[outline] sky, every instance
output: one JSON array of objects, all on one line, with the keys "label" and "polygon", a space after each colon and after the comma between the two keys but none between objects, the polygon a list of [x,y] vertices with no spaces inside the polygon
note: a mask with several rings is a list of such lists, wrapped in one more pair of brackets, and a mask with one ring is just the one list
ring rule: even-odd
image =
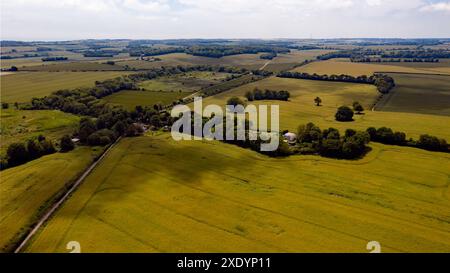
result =
[{"label": "sky", "polygon": [[1,0],[1,29],[0,36],[2,40],[65,40],[88,39],[158,39],[181,38],[261,38],[265,39],[278,38],[361,38],[365,37],[376,38],[450,38],[450,0],[444,0]]}]

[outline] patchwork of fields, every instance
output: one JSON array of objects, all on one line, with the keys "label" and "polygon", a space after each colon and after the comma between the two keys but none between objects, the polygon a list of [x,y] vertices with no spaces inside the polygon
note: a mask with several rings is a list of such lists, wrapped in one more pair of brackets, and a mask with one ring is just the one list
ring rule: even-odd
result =
[{"label": "patchwork of fields", "polygon": [[233,252],[238,250],[242,252],[365,252],[367,241],[380,241],[383,252],[450,252],[450,192],[447,173],[441,168],[450,164],[449,154],[434,153],[416,149],[372,144],[373,151],[364,160],[352,161],[327,159],[314,156],[294,156],[284,159],[266,157],[245,149],[214,141],[192,141],[174,142],[169,134],[123,139],[41,232],[25,251],[30,252],[66,252],[67,241],[79,241],[83,252]]},{"label": "patchwork of fields", "polygon": [[[162,60],[157,62],[151,62],[138,60],[121,61],[117,63],[122,66],[127,65],[132,68],[141,69],[146,69],[163,66],[190,65],[215,65],[234,66],[254,70],[258,69],[265,65],[269,60],[260,59],[261,54],[243,54],[221,57],[223,58],[211,58],[198,56],[194,56],[183,53],[175,53],[159,56],[157,57]],[[330,52],[330,50],[304,50],[302,51],[294,50],[288,54],[280,54],[270,62],[265,69],[267,70],[276,72],[285,69],[290,69],[306,60],[313,60],[318,56]]]},{"label": "patchwork of fields", "polygon": [[139,83],[139,87],[145,91],[138,91],[126,90],[105,97],[104,100],[115,105],[121,105],[129,110],[133,110],[137,106],[152,106],[158,103],[166,105],[183,98],[187,97],[204,88],[222,83],[227,77],[233,75],[228,73],[208,72],[195,71],[171,76],[162,77],[155,79],[144,81]]},{"label": "patchwork of fields", "polygon": [[[299,125],[312,122],[324,129],[332,127],[343,131],[348,128],[364,130],[371,126],[378,127],[388,126],[395,130],[406,132],[408,137],[418,138],[422,134],[426,133],[450,139],[450,132],[447,127],[450,122],[450,117],[413,113],[404,113],[377,111],[371,111],[370,107],[379,95],[375,87],[371,85],[361,84],[331,82],[270,77],[266,79],[245,85],[203,100],[204,105],[212,104],[225,105],[228,99],[235,96],[245,99],[244,95],[247,91],[251,91],[256,87],[260,89],[281,90],[288,90],[291,94],[290,101],[253,101],[254,105],[265,104],[278,104],[280,111],[280,130],[287,129],[295,132]],[[354,115],[354,121],[349,123],[337,122],[334,117],[337,108],[342,105],[352,106],[353,101],[359,101],[366,110],[363,115]],[[316,95],[322,99],[322,106],[317,107],[314,102]]]},{"label": "patchwork of fields", "polygon": [[[67,241],[79,241],[83,252],[366,252],[367,241],[380,241],[383,252],[450,252],[450,157],[448,153],[430,152],[419,149],[370,143],[371,150],[364,158],[356,160],[338,160],[315,156],[298,155],[285,158],[270,158],[246,149],[215,141],[173,141],[170,134],[157,131],[134,138],[124,138],[119,142],[27,246],[26,252],[66,252]],[[218,65],[276,72],[287,70],[321,74],[371,75],[375,72],[389,73],[395,79],[396,87],[372,108],[380,94],[373,85],[257,76],[250,73],[232,80],[225,80],[232,74],[213,72],[192,72],[162,77],[138,83],[141,90],[124,90],[100,99],[132,111],[137,105],[150,106],[159,103],[166,104],[202,93],[209,96],[203,100],[205,106],[211,104],[225,105],[229,98],[236,96],[246,102],[245,93],[256,88],[291,92],[289,101],[263,100],[251,102],[256,104],[280,105],[280,129],[295,132],[300,124],[312,122],[324,129],[331,127],[344,131],[348,128],[363,130],[369,127],[387,127],[406,133],[408,138],[418,139],[421,134],[430,134],[450,141],[450,63],[446,60],[436,63],[353,63],[346,59],[318,61],[298,67],[304,60],[311,60],[332,50],[293,50],[288,54],[280,54],[272,60],[260,59],[261,54],[242,54],[213,58],[177,53],[156,56],[161,61],[147,61],[128,55],[124,41],[110,41],[112,49],[125,50],[114,57],[83,57],[82,51],[72,52],[70,48],[87,49],[87,45],[55,45],[49,56],[67,56],[69,61],[43,63],[40,57],[2,60],[2,68],[18,65],[19,72],[3,72],[1,76],[1,102],[9,102],[9,109],[1,109],[0,156],[4,156],[8,145],[14,142],[23,142],[40,134],[55,142],[65,135],[72,135],[77,130],[81,117],[54,110],[16,110],[12,104],[29,102],[33,97],[43,97],[57,90],[92,86],[96,82],[143,70],[165,66]],[[104,149],[78,145],[74,151],[49,155],[0,172],[0,251],[10,251],[42,213],[67,186],[76,179]],[[334,116],[338,107],[344,105],[351,106],[354,101],[360,102],[365,109],[363,114],[354,116],[353,122],[337,122]],[[1,48],[13,56],[36,51],[35,47]],[[352,45],[338,45],[330,48],[350,49]],[[314,104],[315,97],[321,97],[321,107]],[[105,61],[115,61],[113,66]]]}]

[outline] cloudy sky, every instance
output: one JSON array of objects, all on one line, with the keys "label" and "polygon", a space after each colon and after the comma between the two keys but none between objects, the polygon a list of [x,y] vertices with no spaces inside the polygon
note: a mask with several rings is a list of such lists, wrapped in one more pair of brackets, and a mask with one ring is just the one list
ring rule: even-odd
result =
[{"label": "cloudy sky", "polygon": [[450,0],[445,0],[1,0],[1,38],[21,40],[61,40],[95,38],[130,38],[151,39],[174,38],[330,38],[353,37],[450,37]]}]

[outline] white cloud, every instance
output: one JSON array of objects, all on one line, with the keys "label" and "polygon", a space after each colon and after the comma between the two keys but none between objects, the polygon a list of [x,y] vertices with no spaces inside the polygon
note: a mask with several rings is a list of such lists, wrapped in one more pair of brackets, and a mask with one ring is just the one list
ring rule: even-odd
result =
[{"label": "white cloud", "polygon": [[429,4],[427,5],[422,7],[421,10],[424,11],[439,11],[450,12],[450,2],[440,2],[438,3]]},{"label": "white cloud", "polygon": [[227,38],[309,37],[393,37],[450,36],[450,19],[444,11],[449,11],[449,1],[421,0],[239,0],[1,0],[1,24],[2,38],[13,39],[64,39],[87,38],[186,38],[195,37],[216,38],[223,37]]}]

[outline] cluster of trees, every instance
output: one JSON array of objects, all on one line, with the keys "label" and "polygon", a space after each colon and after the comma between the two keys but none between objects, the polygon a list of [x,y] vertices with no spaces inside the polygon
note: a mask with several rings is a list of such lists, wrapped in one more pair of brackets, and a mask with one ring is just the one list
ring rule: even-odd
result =
[{"label": "cluster of trees", "polygon": [[12,66],[8,69],[4,69],[4,68],[0,70],[3,71],[14,72],[18,71],[18,68],[16,66]]},{"label": "cluster of trees", "polygon": [[[236,145],[240,147],[250,149],[254,151],[268,156],[275,157],[283,157],[288,156],[293,154],[292,150],[287,143],[283,141],[283,137],[280,133],[279,138],[279,143],[278,148],[274,151],[261,151],[261,144],[264,143],[268,143],[260,138],[260,134],[258,134],[258,136],[256,140],[249,140],[248,134],[249,135],[248,129],[247,131],[246,129],[245,136],[245,140],[224,140],[225,143]],[[248,127],[247,124],[246,127]]]},{"label": "cluster of trees", "polygon": [[40,59],[44,62],[53,61],[63,61],[68,60],[68,57],[47,57]]},{"label": "cluster of trees", "polygon": [[30,105],[24,107],[24,109],[38,110],[45,109],[54,109],[69,113],[81,115],[98,116],[105,112],[109,111],[110,106],[100,99],[101,98],[122,90],[137,90],[136,83],[127,77],[119,77],[114,79],[108,80],[101,82],[96,82],[95,87],[89,88],[81,88],[70,90],[60,90],[55,92],[48,96],[41,98],[33,98]]},{"label": "cluster of trees", "polygon": [[289,46],[287,47],[291,49],[304,50],[316,50],[323,49],[322,47],[310,45],[304,45],[302,46]]},{"label": "cluster of trees", "polygon": [[275,52],[268,52],[270,53],[265,53],[260,55],[260,59],[272,60],[273,58],[277,57],[277,53]]},{"label": "cluster of trees", "polygon": [[[347,106],[342,106],[338,108],[334,118],[338,121],[344,122],[353,121],[354,112],[361,115],[364,110],[363,106],[358,102],[356,101],[354,102],[353,103],[353,109]],[[320,102],[318,103],[322,102],[321,101],[319,97]],[[318,97],[317,97],[315,101],[316,101]]]},{"label": "cluster of trees", "polygon": [[44,55],[40,54],[42,55],[36,54],[24,53],[26,54],[14,56],[8,55],[0,55],[0,59],[5,59],[7,60],[12,59],[25,58],[29,58],[42,56]]},{"label": "cluster of trees", "polygon": [[423,149],[433,151],[437,151],[448,152],[448,145],[445,139],[441,139],[437,137],[426,134],[421,135],[418,141],[411,139],[406,139],[406,134],[403,132],[393,131],[391,128],[383,127],[377,129],[373,127],[370,127],[366,130],[369,135],[372,141],[390,145],[409,146]]},{"label": "cluster of trees", "polygon": [[53,51],[53,49],[49,47],[37,47],[36,50],[38,52],[42,52]]},{"label": "cluster of trees", "polygon": [[[223,142],[235,145],[244,148],[250,149],[256,152],[267,155],[273,157],[282,157],[290,155],[293,153],[291,149],[287,143],[283,141],[283,136],[279,133],[279,143],[278,148],[274,151],[261,151],[261,143],[268,143],[269,141],[262,140],[260,132],[257,132],[257,140],[250,140],[249,135],[249,130],[248,130],[250,123],[246,118],[245,123],[245,140],[237,140],[237,120],[235,117],[234,124],[234,140],[227,140],[224,134],[223,136]],[[227,105],[244,105],[244,103],[241,99],[237,97],[233,97],[228,100]],[[204,127],[209,118],[202,118],[202,127]],[[194,113],[191,113],[191,126],[195,125],[194,124]],[[191,128],[191,132],[194,136],[195,134],[194,128]],[[227,123],[226,117],[223,118],[223,124]],[[203,137],[203,132],[200,133],[202,134],[197,136]],[[223,133],[226,134],[225,129]]]},{"label": "cluster of trees", "polygon": [[378,73],[368,77],[369,76],[364,75],[356,77],[349,75],[343,75],[345,74],[337,75],[319,75],[315,73],[313,74],[297,72],[283,71],[285,72],[281,72],[276,76],[286,78],[304,79],[311,80],[331,81],[344,82],[359,83],[368,84],[372,84],[376,86],[379,92],[384,94],[389,92],[395,86],[395,82],[393,78],[387,75]]},{"label": "cluster of trees", "polygon": [[265,70],[253,70],[250,72],[254,75],[266,77],[273,75],[273,72]]},{"label": "cluster of trees", "polygon": [[335,58],[350,58],[354,57],[354,51],[340,51],[336,52],[333,52],[320,55],[315,58],[318,60],[327,60]]},{"label": "cluster of trees", "polygon": [[318,154],[326,157],[354,159],[362,156],[367,150],[367,145],[370,141],[370,137],[367,132],[357,131],[351,129],[347,129],[342,137],[338,129],[332,128],[326,129],[322,131],[319,127],[312,123],[307,123],[309,124],[299,126],[297,132],[297,138],[298,148],[297,152],[304,154]]},{"label": "cluster of trees", "polygon": [[393,78],[387,75],[383,74],[374,74],[374,76],[373,76],[375,80],[373,84],[377,87],[377,89],[380,93],[385,94],[389,93],[391,89],[395,87],[395,82]]},{"label": "cluster of trees", "polygon": [[281,100],[286,101],[290,98],[290,93],[287,91],[282,90],[280,91],[269,90],[267,89],[263,91],[257,88],[256,88],[252,91],[248,91],[245,95],[248,101],[261,100]]},{"label": "cluster of trees", "polygon": [[83,52],[83,56],[86,57],[113,57],[118,54],[117,53],[117,52],[112,51],[98,50],[91,50]]},{"label": "cluster of trees", "polygon": [[13,143],[8,146],[6,158],[2,158],[0,165],[0,169],[5,169],[11,167],[17,166],[38,158],[45,155],[51,154],[57,152],[51,140],[47,140],[44,136],[40,135],[38,137],[27,140],[25,143],[19,142]]},{"label": "cluster of trees", "polygon": [[346,106],[340,106],[337,111],[335,115],[335,119],[338,121],[342,122],[346,122],[353,121],[354,112],[353,111],[350,107]]},{"label": "cluster of trees", "polygon": [[397,51],[385,52],[380,56],[383,58],[391,58],[412,59],[435,59],[450,58],[450,52],[449,50],[441,49],[422,49],[420,50],[405,50]]},{"label": "cluster of trees", "polygon": [[191,46],[186,48],[184,52],[196,56],[202,56],[207,57],[218,58],[226,56],[242,54],[253,54],[266,52],[267,53],[289,53],[290,49],[289,48],[265,45],[262,46],[258,45],[205,45],[203,46]]},{"label": "cluster of trees", "polygon": [[338,51],[324,54],[317,57],[318,60],[327,60],[335,58],[350,58],[352,62],[384,62],[399,61],[403,60],[405,62],[439,62],[439,59],[446,58],[450,58],[450,51],[443,49],[427,49],[419,48],[414,50],[408,49],[397,49],[389,50],[377,49],[357,48],[357,49]]},{"label": "cluster of trees", "polygon": [[130,46],[129,51],[130,56],[134,57],[153,56],[169,54],[174,53],[184,53],[185,49],[181,47],[169,47],[163,48],[143,47],[131,47]]},{"label": "cluster of trees", "polygon": [[[109,144],[113,142],[120,136],[124,134],[127,127],[127,123],[120,119],[124,117],[119,114],[118,117],[114,117],[111,115],[103,115],[95,120],[91,118],[87,117],[80,120],[79,129],[76,134],[78,137],[81,143],[93,146],[104,146]],[[110,123],[114,123],[111,127]]]}]

